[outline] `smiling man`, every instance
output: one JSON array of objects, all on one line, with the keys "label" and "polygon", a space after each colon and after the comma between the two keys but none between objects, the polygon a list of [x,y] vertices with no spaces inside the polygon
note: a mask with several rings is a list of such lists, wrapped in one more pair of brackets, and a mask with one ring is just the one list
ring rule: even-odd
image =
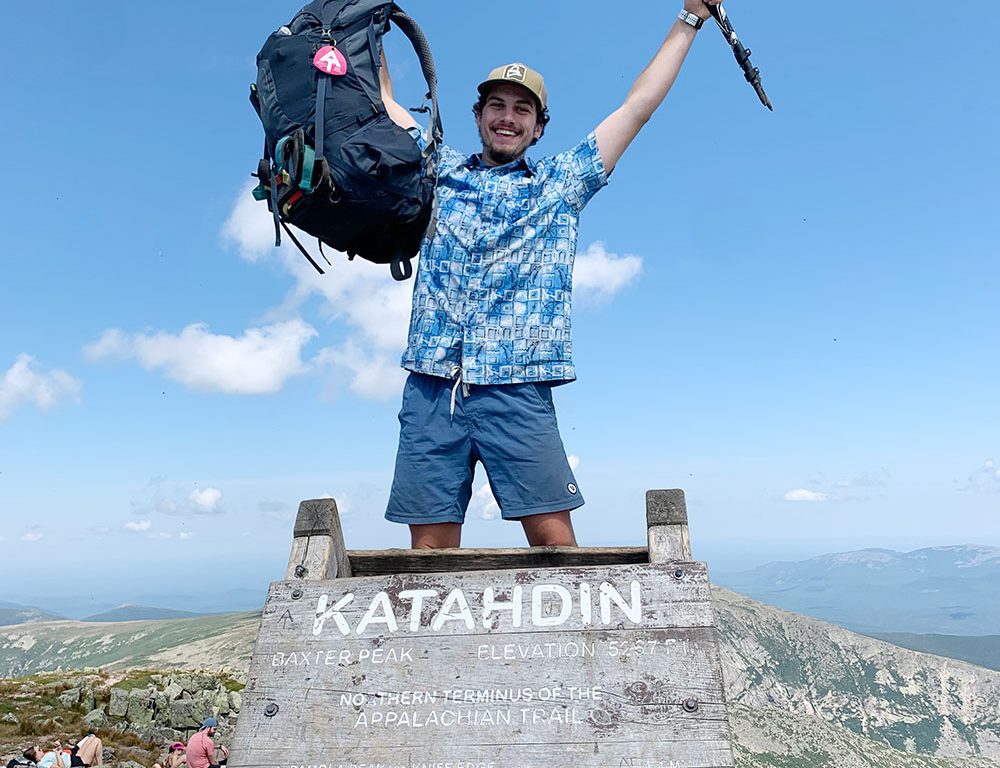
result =
[{"label": "smiling man", "polygon": [[[435,214],[420,252],[407,345],[401,364],[410,372],[403,395],[399,448],[386,519],[409,525],[413,548],[458,547],[477,462],[483,463],[503,518],[521,522],[530,546],[577,544],[569,513],[584,503],[560,438],[551,389],[576,379],[571,340],[572,276],[580,211],[606,183],[619,158],[669,92],[698,30],[710,15],[706,4],[719,5],[721,0],[686,0],[656,55],[634,83],[623,104],[571,150],[535,161],[527,158],[527,150],[543,136],[548,119],[546,87],[542,75],[519,62],[497,67],[479,85],[473,111],[482,143],[481,152],[470,157],[445,146],[440,149]],[[418,127],[410,113],[395,102],[384,57],[381,75],[383,100],[393,121],[418,135]]]}]

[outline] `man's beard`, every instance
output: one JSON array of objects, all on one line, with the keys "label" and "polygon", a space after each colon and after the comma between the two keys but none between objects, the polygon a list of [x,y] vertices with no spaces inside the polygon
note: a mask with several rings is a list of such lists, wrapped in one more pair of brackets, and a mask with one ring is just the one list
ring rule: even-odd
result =
[{"label": "man's beard", "polygon": [[508,151],[484,146],[483,154],[484,158],[488,158],[489,160],[497,165],[505,165],[519,159],[523,154],[522,152]]},{"label": "man's beard", "polygon": [[483,145],[482,156],[484,161],[488,161],[497,165],[505,165],[520,159],[526,152],[531,143],[512,149],[503,149],[496,147],[492,141],[492,137],[487,127],[485,134],[481,134],[481,140]]}]

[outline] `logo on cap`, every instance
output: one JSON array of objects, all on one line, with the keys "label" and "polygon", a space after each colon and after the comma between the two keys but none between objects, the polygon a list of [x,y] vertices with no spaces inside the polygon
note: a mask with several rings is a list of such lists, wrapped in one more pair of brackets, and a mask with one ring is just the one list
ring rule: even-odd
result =
[{"label": "logo on cap", "polygon": [[512,64],[506,68],[503,75],[504,79],[513,80],[523,82],[526,74],[524,67],[518,64]]}]

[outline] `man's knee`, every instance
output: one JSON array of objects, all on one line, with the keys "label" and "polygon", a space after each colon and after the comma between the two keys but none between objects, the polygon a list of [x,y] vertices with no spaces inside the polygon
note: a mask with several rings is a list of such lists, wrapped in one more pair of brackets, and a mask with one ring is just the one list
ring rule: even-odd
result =
[{"label": "man's knee", "polygon": [[530,546],[577,546],[569,511],[561,511],[530,516],[520,519]]},{"label": "man's knee", "polygon": [[411,549],[434,549],[459,547],[461,543],[461,535],[462,525],[458,523],[436,523],[432,524],[413,524],[409,525],[411,536]]}]

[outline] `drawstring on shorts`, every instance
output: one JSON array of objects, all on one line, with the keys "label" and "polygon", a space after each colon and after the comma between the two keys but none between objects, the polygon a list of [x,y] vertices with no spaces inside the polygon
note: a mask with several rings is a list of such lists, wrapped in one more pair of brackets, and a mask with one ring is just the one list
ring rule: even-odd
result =
[{"label": "drawstring on shorts", "polygon": [[451,390],[450,409],[450,422],[452,424],[455,410],[457,394],[460,386],[463,394],[463,398],[467,398],[470,393],[469,385],[462,382],[462,371],[459,366],[455,366],[452,370],[452,377],[456,380]]}]

